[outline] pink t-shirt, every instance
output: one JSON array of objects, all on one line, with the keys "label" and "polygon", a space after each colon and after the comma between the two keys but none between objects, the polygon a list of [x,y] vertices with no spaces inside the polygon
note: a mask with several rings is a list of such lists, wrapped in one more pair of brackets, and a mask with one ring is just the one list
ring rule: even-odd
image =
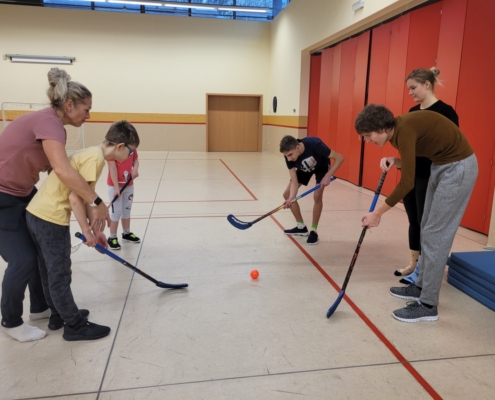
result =
[{"label": "pink t-shirt", "polygon": [[[119,183],[119,187],[123,187],[129,178],[131,174],[132,169],[134,160],[138,158],[138,153],[135,149],[133,156],[129,157],[123,162],[119,162],[114,159],[109,159],[106,161],[114,161],[116,165],[117,169],[117,174]],[[108,173],[107,182],[108,186],[114,186],[111,178],[110,173]],[[128,186],[132,186],[133,182],[131,181]]]},{"label": "pink t-shirt", "polygon": [[8,125],[0,136],[0,192],[20,197],[24,197],[29,195],[39,180],[39,172],[46,171],[51,167],[42,147],[42,140],[55,140],[61,142],[65,147],[66,139],[66,131],[61,121],[52,107],[48,108],[21,116]]}]

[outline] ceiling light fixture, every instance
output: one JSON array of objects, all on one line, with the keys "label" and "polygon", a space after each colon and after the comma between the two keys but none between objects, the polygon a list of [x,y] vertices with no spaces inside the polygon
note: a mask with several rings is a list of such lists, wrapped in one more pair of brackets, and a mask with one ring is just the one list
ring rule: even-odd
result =
[{"label": "ceiling light fixture", "polygon": [[256,8],[240,7],[230,6],[228,7],[218,7],[218,10],[225,11],[247,12],[260,13],[265,13],[269,12],[269,8]]},{"label": "ceiling light fixture", "polygon": [[190,3],[162,3],[163,6],[167,7],[180,8],[184,8],[201,9],[216,10],[217,8],[211,5],[204,4]]},{"label": "ceiling light fixture", "polygon": [[134,4],[135,5],[155,6],[159,7],[163,5],[162,3],[156,2],[133,1],[131,0],[107,0],[108,3],[131,4],[130,5]]},{"label": "ceiling light fixture", "polygon": [[166,7],[180,8],[193,9],[205,9],[209,10],[230,11],[260,13],[267,13],[271,10],[268,8],[256,8],[252,7],[232,6],[225,6],[209,4],[190,3],[186,3],[182,2],[181,3],[169,2],[161,2]]},{"label": "ceiling light fixture", "polygon": [[58,64],[72,64],[76,57],[58,56],[53,56],[31,55],[9,54],[5,54],[3,59],[9,59],[13,62],[30,63]]}]

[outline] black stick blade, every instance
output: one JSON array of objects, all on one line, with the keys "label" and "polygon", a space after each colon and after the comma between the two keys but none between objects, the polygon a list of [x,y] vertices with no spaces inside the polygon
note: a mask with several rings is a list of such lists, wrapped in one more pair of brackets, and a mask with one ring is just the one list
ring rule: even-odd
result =
[{"label": "black stick blade", "polygon": [[334,303],[328,310],[326,315],[328,319],[334,312],[335,312],[343,297],[345,293],[344,290],[341,290],[338,296],[338,297]]},{"label": "black stick blade", "polygon": [[237,229],[244,230],[245,230],[251,227],[253,223],[249,222],[245,222],[241,221],[234,216],[235,215],[230,214],[227,218],[230,224],[237,228]]},{"label": "black stick blade", "polygon": [[189,284],[185,283],[181,283],[175,284],[158,281],[159,282],[155,285],[162,288],[173,289],[178,289],[187,288]]}]

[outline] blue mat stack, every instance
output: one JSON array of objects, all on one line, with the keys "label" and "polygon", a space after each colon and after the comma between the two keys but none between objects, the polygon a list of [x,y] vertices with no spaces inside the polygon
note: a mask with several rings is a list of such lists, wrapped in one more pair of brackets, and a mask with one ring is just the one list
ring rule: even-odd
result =
[{"label": "blue mat stack", "polygon": [[447,282],[494,311],[495,311],[495,251],[482,251],[478,252],[462,252],[452,253],[446,264],[449,266],[447,278]]}]

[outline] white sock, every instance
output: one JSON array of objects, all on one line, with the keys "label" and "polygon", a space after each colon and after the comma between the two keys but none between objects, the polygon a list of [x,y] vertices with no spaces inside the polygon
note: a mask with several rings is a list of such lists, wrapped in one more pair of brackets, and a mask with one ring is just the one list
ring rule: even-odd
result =
[{"label": "white sock", "polygon": [[301,223],[297,222],[297,228],[299,229],[303,229],[305,228],[305,224],[303,223]]},{"label": "white sock", "polygon": [[49,318],[51,314],[51,310],[49,309],[39,313],[30,313],[29,315],[29,319],[33,321]]},{"label": "white sock", "polygon": [[29,325],[24,323],[17,327],[13,328],[9,328],[1,327],[2,332],[21,342],[25,342],[29,341],[40,340],[46,336],[46,332],[34,326]]}]

